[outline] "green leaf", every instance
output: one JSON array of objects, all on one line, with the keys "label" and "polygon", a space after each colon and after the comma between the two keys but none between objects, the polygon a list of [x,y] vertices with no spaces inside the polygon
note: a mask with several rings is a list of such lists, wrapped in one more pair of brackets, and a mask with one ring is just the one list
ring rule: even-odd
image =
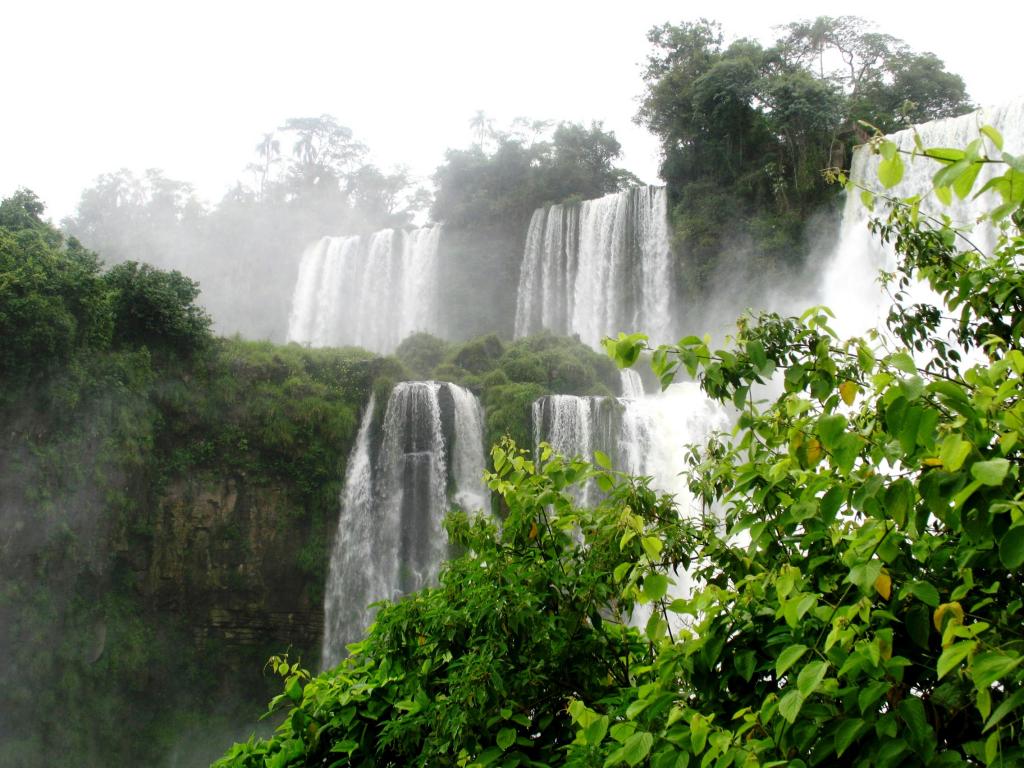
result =
[{"label": "green leaf", "polygon": [[1002,458],[991,459],[991,460],[975,462],[970,469],[972,477],[985,485],[994,486],[1001,485],[1009,469],[1009,460]]},{"label": "green leaf", "polygon": [[349,739],[345,739],[332,744],[330,751],[332,753],[343,753],[350,754],[356,750],[359,745],[357,741]]},{"label": "green leaf", "polygon": [[285,687],[285,692],[290,699],[294,702],[300,701],[302,697],[303,687],[301,678],[297,675],[293,675],[288,680]]},{"label": "green leaf", "polygon": [[852,469],[858,455],[865,444],[863,438],[858,435],[849,433],[845,433],[839,437],[835,447],[831,452],[834,466],[841,472],[845,474],[849,473]]},{"label": "green leaf", "polygon": [[737,654],[735,658],[735,666],[737,671],[745,680],[749,682],[754,674],[756,663],[755,653],[750,650],[746,650]]},{"label": "green leaf", "polygon": [[982,167],[982,162],[975,162],[970,165],[966,171],[959,176],[953,184],[953,190],[960,199],[965,199],[970,192]]},{"label": "green leaf", "polygon": [[609,717],[605,715],[598,718],[585,727],[583,731],[585,739],[588,745],[596,746],[601,743],[607,734],[609,726]]},{"label": "green leaf", "polygon": [[972,447],[971,443],[962,439],[956,434],[950,434],[944,439],[940,449],[939,456],[945,469],[950,472],[954,472],[960,469],[966,459],[969,455]]},{"label": "green leaf", "polygon": [[658,561],[661,555],[663,548],[663,542],[658,536],[649,536],[641,538],[641,544],[644,551],[648,558],[652,561]]},{"label": "green leaf", "polygon": [[785,673],[794,663],[800,659],[807,650],[807,646],[800,644],[795,644],[787,647],[781,652],[777,658],[775,671],[777,679],[781,679]]},{"label": "green leaf", "polygon": [[999,557],[1005,567],[1012,570],[1020,568],[1024,563],[1024,524],[1020,524],[1008,529],[999,542]]},{"label": "green leaf", "polygon": [[939,679],[941,679],[952,670],[959,667],[962,661],[976,648],[977,644],[975,641],[961,641],[950,646],[943,651],[938,660],[937,665],[937,674]]},{"label": "green leaf", "polygon": [[891,689],[891,685],[885,682],[877,681],[869,684],[862,688],[858,694],[858,705],[862,715],[871,708]]},{"label": "green leaf", "polygon": [[860,563],[851,568],[847,579],[851,582],[856,585],[866,594],[872,594],[883,565],[880,560],[872,560],[865,563]]},{"label": "green leaf", "polygon": [[934,748],[935,740],[934,732],[928,723],[926,713],[921,699],[911,696],[898,703],[897,712],[909,729],[909,740],[912,746],[920,752],[929,752]]},{"label": "green leaf", "polygon": [[601,451],[597,450],[594,454],[595,463],[602,468],[610,470],[612,467],[611,462],[607,454]]},{"label": "green leaf", "polygon": [[485,766],[489,765],[501,757],[504,752],[503,749],[496,747],[490,747],[481,752],[480,754],[474,762],[475,765]]},{"label": "green leaf", "polygon": [[949,187],[967,171],[970,167],[972,162],[965,158],[944,167],[934,174],[932,181],[934,188]]},{"label": "green leaf", "polygon": [[843,433],[847,425],[847,419],[843,416],[834,414],[821,417],[818,421],[817,428],[817,433],[826,449],[831,450],[835,447],[839,438]]},{"label": "green leaf", "polygon": [[926,148],[923,153],[926,157],[935,159],[948,164],[965,158],[965,154],[964,150],[955,148],[937,148]]},{"label": "green leaf", "polygon": [[791,725],[796,719],[804,702],[804,698],[798,690],[791,690],[779,701],[779,712]]},{"label": "green leaf", "polygon": [[862,719],[856,718],[844,720],[836,731],[834,739],[834,744],[837,756],[841,756],[856,739],[859,734],[865,729],[866,724]]},{"label": "green leaf", "polygon": [[499,730],[496,739],[497,746],[506,751],[515,743],[516,737],[516,733],[515,729],[506,727]]},{"label": "green leaf", "polygon": [[950,187],[946,186],[942,186],[933,188],[934,193],[941,203],[948,206],[952,203],[952,191]]},{"label": "green leaf", "polygon": [[666,594],[668,586],[668,577],[662,574],[656,573],[652,573],[645,576],[642,591],[645,596],[651,600],[657,600],[662,598]]},{"label": "green leaf", "polygon": [[995,726],[1011,712],[1020,707],[1024,702],[1024,687],[1016,691],[999,705],[985,724],[984,728],[985,732]]},{"label": "green leaf", "polygon": [[692,716],[689,722],[691,734],[690,735],[691,748],[695,755],[700,754],[705,748],[710,730],[710,725],[707,719],[698,713]]},{"label": "green leaf", "polygon": [[647,757],[653,744],[654,738],[652,734],[648,732],[639,732],[630,737],[623,746],[622,751],[622,759],[630,766],[636,766]]},{"label": "green leaf", "polygon": [[613,739],[620,743],[624,743],[635,731],[637,726],[636,722],[620,722],[611,727],[610,731]]},{"label": "green leaf", "polygon": [[928,582],[920,581],[914,581],[909,584],[907,588],[910,594],[927,605],[933,607],[937,607],[940,602],[940,596],[936,588]]},{"label": "green leaf", "polygon": [[1024,657],[1013,655],[999,651],[989,651],[974,655],[970,667],[972,678],[977,688],[985,688],[1002,679],[1017,667]]},{"label": "green leaf", "polygon": [[800,693],[805,699],[810,696],[817,690],[825,676],[828,666],[827,662],[821,661],[814,661],[809,663],[800,671],[797,681],[797,686]]},{"label": "green leaf", "polygon": [[904,165],[901,158],[896,154],[890,159],[884,159],[880,161],[878,168],[878,177],[881,184],[886,188],[891,188],[898,184],[902,179],[904,174]]}]

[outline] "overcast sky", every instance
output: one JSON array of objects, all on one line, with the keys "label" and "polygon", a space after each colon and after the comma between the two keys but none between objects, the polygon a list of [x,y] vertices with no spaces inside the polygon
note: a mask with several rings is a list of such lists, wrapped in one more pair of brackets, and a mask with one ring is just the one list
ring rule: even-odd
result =
[{"label": "overcast sky", "polygon": [[617,134],[625,150],[623,164],[649,182],[656,181],[657,143],[631,121],[642,86],[639,70],[648,50],[645,34],[655,24],[708,17],[722,22],[728,40],[745,35],[771,42],[775,24],[853,11],[920,51],[931,50],[965,80],[972,98],[979,104],[997,103],[1024,94],[1019,62],[1024,24],[1024,3],[1004,2],[976,6],[865,1],[856,4],[812,1],[738,3],[730,0],[586,2],[440,2],[223,2],[219,0],[104,2],[35,0],[6,5],[0,54],[4,103],[0,127],[0,197],[23,185],[35,190],[56,220],[72,212],[80,193],[97,175],[124,167],[137,172],[158,167],[170,177],[194,183],[203,198],[214,203],[243,172],[260,137],[290,117],[332,114],[371,149],[371,160],[386,168],[400,164],[426,178],[442,160],[445,149],[470,144],[469,118],[479,109],[503,124],[515,116],[578,121],[600,120]]}]

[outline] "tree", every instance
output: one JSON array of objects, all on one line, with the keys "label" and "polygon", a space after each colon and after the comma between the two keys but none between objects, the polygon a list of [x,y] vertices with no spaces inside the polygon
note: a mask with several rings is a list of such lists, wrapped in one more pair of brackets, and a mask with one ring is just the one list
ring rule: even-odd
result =
[{"label": "tree", "polygon": [[659,137],[662,147],[661,174],[669,188],[673,229],[688,281],[680,288],[705,294],[714,287],[720,260],[731,252],[748,253],[749,272],[758,275],[751,300],[763,289],[763,280],[787,280],[802,262],[808,247],[803,223],[835,198],[835,187],[827,184],[821,172],[827,167],[844,167],[848,149],[866,137],[858,119],[889,131],[917,121],[962,114],[970,108],[961,79],[949,73],[933,54],[914,54],[901,40],[875,32],[860,18],[844,16],[791,23],[771,48],[742,38],[724,46],[721,26],[707,20],[655,27],[647,36],[653,47],[643,76],[646,87],[636,119]]},{"label": "tree", "polygon": [[7,383],[5,394],[12,394],[16,386],[39,380],[82,348],[92,351],[105,348],[110,338],[112,322],[109,295],[100,278],[98,258],[73,239],[66,241],[56,229],[42,219],[45,207],[30,190],[20,190],[0,203],[0,373]]},{"label": "tree", "polygon": [[317,185],[337,189],[337,185],[350,170],[354,169],[366,154],[366,146],[354,139],[351,129],[338,123],[331,115],[322,115],[318,117],[290,118],[279,129],[295,136],[292,148],[293,161],[287,172],[296,195]]},{"label": "tree", "polygon": [[252,163],[249,167],[257,177],[257,194],[259,198],[263,198],[270,180],[274,166],[281,162],[280,142],[275,136],[274,132],[264,133],[262,140],[254,148],[258,155],[258,162]]},{"label": "tree", "polygon": [[114,266],[102,278],[112,290],[112,306],[114,321],[113,343],[115,347],[126,348],[146,347],[152,352],[167,352],[186,357],[204,348],[210,340],[210,318],[196,303],[200,291],[197,283],[176,271],[165,272],[144,264],[129,261]]},{"label": "tree", "polygon": [[[980,254],[942,221],[921,214],[919,200],[893,201],[893,212],[873,226],[900,253],[891,336],[839,340],[830,329],[827,309],[813,308],[800,318],[746,317],[729,346],[716,352],[696,336],[653,350],[652,367],[665,386],[685,370],[714,398],[738,408],[737,430],[694,449],[689,470],[691,489],[714,513],[690,522],[640,482],[614,473],[600,454],[595,468],[542,451],[536,462],[507,443],[495,448],[489,484],[508,508],[500,532],[489,521],[452,517],[448,528],[464,553],[446,565],[440,585],[381,608],[375,625],[342,665],[313,679],[290,660],[271,660],[286,689],[270,706],[287,713],[274,738],[236,745],[217,766],[388,765],[754,766],[790,765],[1010,766],[1024,759],[1020,723],[1024,713],[1024,580],[1024,515],[1019,498],[1019,474],[1024,463],[1024,272],[1024,168],[987,126],[988,150],[980,141],[959,152],[919,149],[926,161],[937,161],[936,194],[967,196],[982,165],[1003,163],[984,190],[999,196],[990,218],[1003,226],[993,254]],[[957,315],[956,341],[982,354],[979,363],[965,368],[939,331],[939,314],[906,304],[902,288],[920,273]],[[566,492],[569,484],[594,477],[608,496],[595,509],[577,509]],[[899,179],[903,163],[895,144],[879,138],[871,145],[883,156],[879,179],[889,187]],[[634,364],[646,347],[643,335],[623,335],[607,344],[619,364]],[[776,375],[783,391],[766,405],[754,400],[753,390]],[[688,569],[701,588],[681,596],[669,590],[680,569]],[[650,608],[643,630],[622,623],[642,603]]]}]

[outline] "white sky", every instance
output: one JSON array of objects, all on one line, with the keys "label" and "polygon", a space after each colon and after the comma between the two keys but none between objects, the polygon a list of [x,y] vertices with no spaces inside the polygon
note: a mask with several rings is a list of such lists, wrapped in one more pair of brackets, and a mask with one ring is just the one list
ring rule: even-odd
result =
[{"label": "white sky", "polygon": [[655,24],[708,17],[722,22],[727,39],[744,36],[773,41],[773,26],[795,20],[853,12],[921,51],[931,50],[965,80],[971,97],[979,104],[994,104],[1024,93],[1019,67],[1024,4],[1006,1],[979,5],[862,1],[855,4],[807,0],[769,2],[630,0],[475,2],[347,2],[232,2],[208,0],[109,2],[36,0],[4,6],[0,54],[5,109],[0,121],[0,197],[23,185],[37,191],[55,220],[72,212],[80,194],[99,174],[126,167],[138,172],[150,167],[163,169],[167,176],[195,184],[202,198],[215,202],[243,172],[260,137],[290,117],[332,114],[370,148],[370,159],[385,168],[402,163],[425,178],[442,162],[445,149],[470,144],[469,119],[481,108],[501,125],[514,117],[578,121],[603,120],[624,145],[623,165],[650,182],[656,181],[657,143],[631,121],[642,86],[639,69],[647,53],[646,31]]}]

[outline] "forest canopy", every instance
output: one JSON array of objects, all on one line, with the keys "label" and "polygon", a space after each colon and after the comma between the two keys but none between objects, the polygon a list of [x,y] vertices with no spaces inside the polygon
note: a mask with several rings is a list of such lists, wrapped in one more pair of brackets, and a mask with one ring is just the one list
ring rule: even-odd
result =
[{"label": "forest canopy", "polygon": [[719,256],[728,249],[749,247],[770,270],[801,263],[807,249],[803,230],[810,215],[837,194],[821,172],[829,167],[846,168],[851,148],[871,134],[862,121],[887,132],[932,119],[963,114],[973,109],[960,76],[946,72],[942,61],[930,53],[915,53],[899,39],[874,31],[866,21],[852,16],[822,17],[783,26],[783,35],[769,46],[744,38],[726,44],[722,25],[706,20],[657,26],[647,35],[653,47],[644,72],[645,90],[636,119],[660,138],[662,150],[661,174],[672,196],[672,222],[676,240],[700,286],[707,286]]}]

